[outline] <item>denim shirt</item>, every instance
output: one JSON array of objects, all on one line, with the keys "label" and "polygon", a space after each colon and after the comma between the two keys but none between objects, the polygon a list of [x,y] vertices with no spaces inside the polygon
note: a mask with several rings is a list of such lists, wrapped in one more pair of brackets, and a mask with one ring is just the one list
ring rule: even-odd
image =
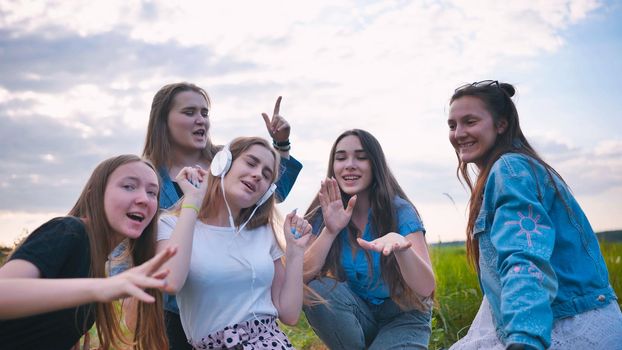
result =
[{"label": "denim shirt", "polygon": [[[508,153],[499,158],[493,166],[485,184],[482,207],[474,225],[473,234],[479,245],[479,281],[483,292],[489,301],[498,336],[508,346],[512,344],[523,344],[536,349],[544,349],[550,346],[552,328],[554,320],[575,315],[604,306],[617,298],[608,280],[608,272],[595,235],[584,213],[565,184],[555,174],[552,181],[544,166],[532,158],[518,153]],[[554,185],[560,191],[557,195]]]},{"label": "denim shirt", "polygon": [[[364,250],[359,247],[353,256],[349,238],[349,231],[345,227],[339,234],[337,239],[341,240],[341,248],[340,261],[349,287],[353,292],[364,300],[374,305],[380,305],[390,296],[390,292],[386,282],[382,279],[380,265],[381,252],[368,251],[371,258],[372,265],[370,274],[369,263]],[[397,216],[397,226],[396,233],[406,236],[412,233],[419,232],[425,233],[425,229],[421,219],[414,207],[411,203],[395,195],[393,203]],[[371,207],[368,212],[368,219],[363,232],[361,238],[367,241],[371,241],[377,238],[371,226],[372,218]],[[313,230],[314,234],[319,235],[323,222],[321,212],[319,212],[317,217],[312,220]]]}]

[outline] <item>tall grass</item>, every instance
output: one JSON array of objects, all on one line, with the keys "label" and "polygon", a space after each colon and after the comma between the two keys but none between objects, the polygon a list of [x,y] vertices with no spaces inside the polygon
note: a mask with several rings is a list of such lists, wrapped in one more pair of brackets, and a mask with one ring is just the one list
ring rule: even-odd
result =
[{"label": "tall grass", "polygon": [[[435,306],[433,311],[431,339],[429,349],[435,350],[447,348],[467,333],[468,329],[478,310],[482,297],[475,271],[467,264],[465,246],[432,246],[430,252],[436,279]],[[622,243],[601,242],[601,247],[609,272],[610,282],[618,296],[622,297]],[[303,315],[297,327],[282,326],[284,330],[297,349],[310,350],[326,349],[312,331]],[[617,301],[622,304],[622,298]]]}]

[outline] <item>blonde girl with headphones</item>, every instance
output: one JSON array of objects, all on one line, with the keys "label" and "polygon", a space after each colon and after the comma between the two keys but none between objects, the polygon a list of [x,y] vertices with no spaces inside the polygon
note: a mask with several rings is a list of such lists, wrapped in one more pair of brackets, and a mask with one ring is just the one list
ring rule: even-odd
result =
[{"label": "blonde girl with headphones", "polygon": [[[294,348],[278,326],[275,318],[286,324],[295,325],[299,317],[303,301],[303,283],[302,279],[304,250],[312,226],[293,212],[286,216],[283,225],[287,249],[283,251],[279,246],[274,234],[275,202],[273,194],[279,171],[279,155],[266,140],[256,137],[236,138],[215,155],[210,167],[211,174],[199,167],[184,167],[175,178],[184,194],[178,211],[172,215],[165,215],[160,219],[157,248],[159,252],[170,246],[178,246],[178,253],[164,265],[171,271],[168,280],[169,286],[177,295],[183,329],[191,345],[196,348],[218,348],[269,349]],[[284,255],[287,265],[281,262]]]}]

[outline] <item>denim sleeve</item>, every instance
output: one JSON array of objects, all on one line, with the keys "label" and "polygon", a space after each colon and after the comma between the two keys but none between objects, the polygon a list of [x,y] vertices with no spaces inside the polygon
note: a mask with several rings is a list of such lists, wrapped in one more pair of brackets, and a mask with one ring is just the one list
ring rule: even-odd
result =
[{"label": "denim sleeve", "polygon": [[486,184],[486,195],[493,205],[494,214],[490,232],[491,242],[497,252],[497,268],[501,284],[500,299],[500,311],[504,328],[502,332],[506,337],[506,344],[522,344],[531,346],[537,349],[544,349],[550,345],[553,320],[551,305],[557,292],[557,279],[550,262],[550,258],[555,244],[555,230],[546,210],[538,198],[539,189],[531,168],[527,162],[510,162],[502,157],[493,168]]},{"label": "denim sleeve", "polygon": [[300,162],[290,155],[289,159],[281,158],[280,174],[279,178],[277,182],[276,197],[277,202],[281,202],[285,200],[292,188],[296,180],[299,173],[303,166]]},{"label": "denim sleeve", "polygon": [[425,229],[423,225],[422,221],[414,207],[408,202],[398,197],[395,202],[397,214],[398,228],[398,233],[403,236],[407,236],[408,234],[421,231],[425,234]]}]

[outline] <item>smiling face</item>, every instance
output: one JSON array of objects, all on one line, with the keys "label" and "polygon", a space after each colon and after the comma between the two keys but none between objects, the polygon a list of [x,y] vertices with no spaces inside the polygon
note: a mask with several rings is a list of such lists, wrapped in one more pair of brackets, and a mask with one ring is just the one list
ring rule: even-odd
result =
[{"label": "smiling face", "polygon": [[104,208],[107,220],[115,235],[113,241],[118,243],[125,238],[135,239],[139,237],[152,220],[157,210],[158,204],[158,194],[159,188],[157,175],[149,166],[141,161],[134,161],[120,166],[112,172],[106,185],[104,196]]},{"label": "smiling face", "polygon": [[359,137],[352,135],[343,137],[336,145],[333,160],[333,167],[334,175],[341,190],[350,195],[356,194],[360,195],[368,192],[373,179],[371,164],[367,153],[363,148]]},{"label": "smiling face", "polygon": [[167,124],[173,148],[191,151],[198,151],[203,150],[206,146],[208,141],[209,119],[209,107],[205,97],[194,91],[189,90],[181,92],[175,95],[171,109],[168,115],[168,119]]},{"label": "smiling face", "polygon": [[477,167],[481,169],[494,146],[498,135],[506,131],[507,122],[502,120],[495,122],[490,112],[486,109],[484,104],[479,98],[470,96],[465,96],[455,100],[451,104],[448,118],[449,134],[449,139],[457,154],[460,160],[465,163],[474,163]]},{"label": "smiling face", "polygon": [[234,159],[231,168],[225,176],[224,183],[227,199],[232,211],[239,212],[239,210],[253,206],[266,191],[273,181],[276,175],[274,171],[276,160],[272,152],[261,145],[256,144],[251,146]]}]

